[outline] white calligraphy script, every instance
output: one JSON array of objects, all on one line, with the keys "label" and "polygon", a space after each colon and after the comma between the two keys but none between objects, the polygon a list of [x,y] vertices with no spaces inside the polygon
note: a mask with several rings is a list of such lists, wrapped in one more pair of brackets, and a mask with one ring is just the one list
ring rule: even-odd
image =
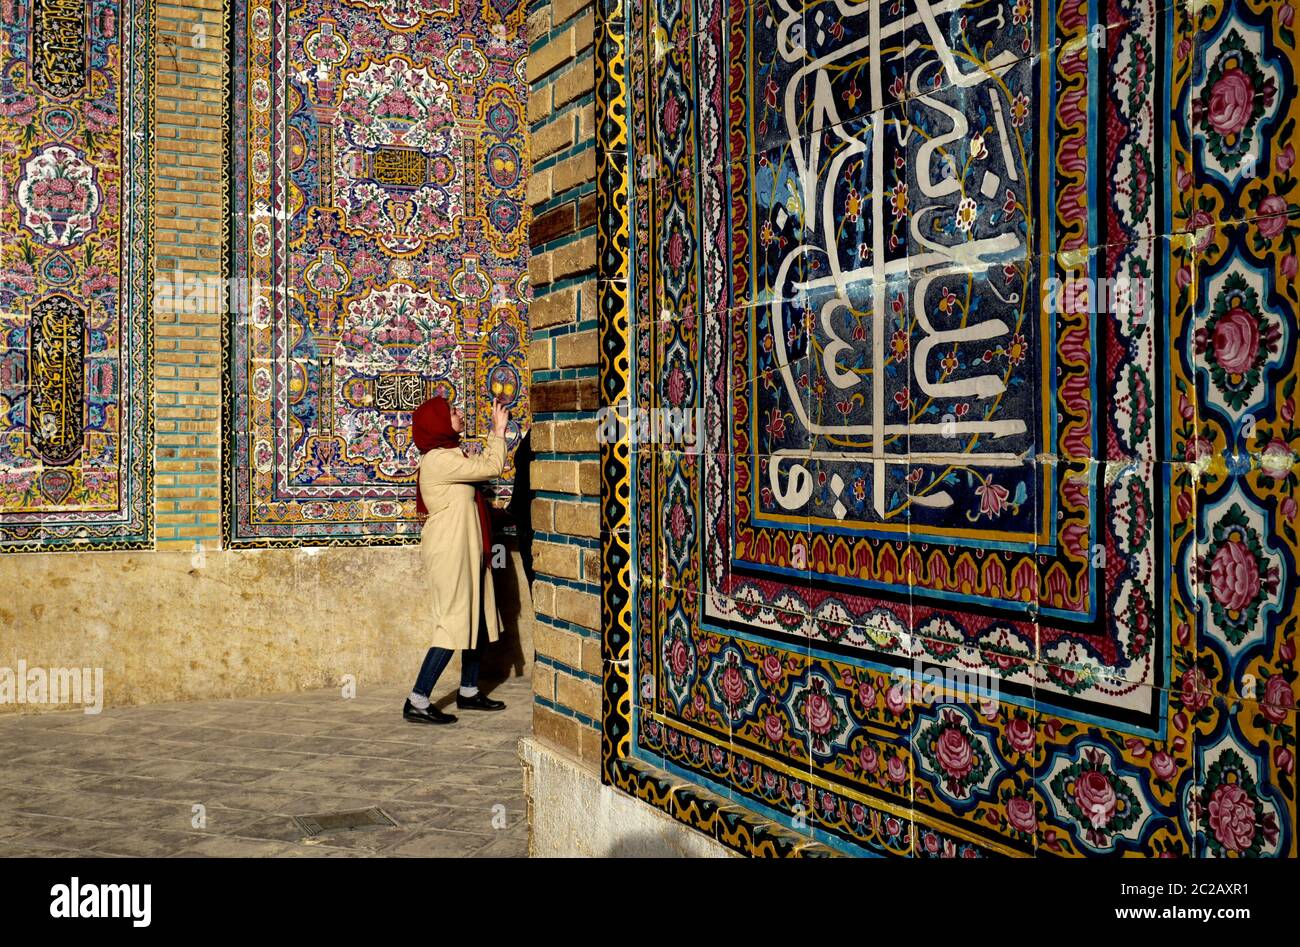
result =
[{"label": "white calligraphy script", "polygon": [[[886,101],[882,78],[881,41],[923,25],[948,85],[971,90],[1004,71],[1019,58],[1005,50],[972,72],[961,69],[936,18],[960,9],[964,0],[914,0],[915,11],[882,25],[881,0],[835,1],[842,18],[868,17],[866,35],[811,61],[803,43],[803,12],[790,9],[788,0],[775,0],[783,15],[777,27],[777,52],[788,63],[801,63],[784,89],[784,121],[797,170],[805,234],[821,234],[821,246],[806,242],[793,246],[779,264],[776,286],[784,286],[793,266],[806,254],[824,254],[829,262],[829,275],[792,284],[798,298],[806,300],[809,291],[832,290],[835,294],[820,305],[817,317],[826,340],[821,357],[826,376],[842,393],[869,383],[870,424],[823,424],[812,420],[786,350],[786,312],[791,303],[778,293],[770,304],[776,355],[797,418],[810,434],[868,438],[874,486],[872,504],[878,516],[886,513],[886,469],[888,465],[933,464],[991,467],[1018,467],[1025,458],[1016,452],[933,451],[922,454],[886,454],[886,442],[891,436],[982,435],[998,438],[1025,433],[1025,421],[1013,418],[898,424],[885,423],[886,300],[888,279],[921,272],[912,289],[912,310],[922,339],[912,348],[910,373],[920,391],[932,398],[988,399],[1004,394],[1003,378],[990,373],[948,381],[930,380],[924,367],[935,346],[1005,337],[1012,329],[997,317],[951,330],[937,330],[925,310],[926,292],[935,280],[985,269],[1023,248],[1018,234],[1005,233],[945,246],[926,239],[919,224],[961,185],[953,174],[931,178],[931,162],[936,150],[970,136],[967,114],[920,91],[921,69],[909,75],[910,97],[940,114],[949,127],[918,147],[915,159],[919,191],[927,202],[911,216],[910,239],[916,249],[899,260],[886,261]],[[869,256],[862,266],[843,268],[834,206],[835,186],[847,161],[869,152],[871,178]],[[870,380],[840,367],[839,358],[852,347],[836,333],[832,320],[838,311],[851,308],[848,288],[861,280],[872,297]],[[773,496],[787,510],[806,504],[813,490],[813,477],[801,463],[791,464],[781,485],[782,461],[795,458],[862,462],[862,452],[776,450],[768,469]],[[845,123],[837,109],[827,68],[864,55],[868,56],[870,113],[862,123]],[[1018,180],[1007,140],[1001,101],[993,87],[988,90],[1008,177]],[[934,507],[952,506],[952,497],[943,491],[910,497],[913,503]],[[844,146],[823,170],[822,134],[835,135]],[[799,92],[811,88],[812,119],[801,135]],[[986,171],[979,188],[986,198],[997,194],[998,176]],[[903,56],[921,45],[915,38],[893,56]],[[906,143],[907,131],[898,132],[900,145]]]}]

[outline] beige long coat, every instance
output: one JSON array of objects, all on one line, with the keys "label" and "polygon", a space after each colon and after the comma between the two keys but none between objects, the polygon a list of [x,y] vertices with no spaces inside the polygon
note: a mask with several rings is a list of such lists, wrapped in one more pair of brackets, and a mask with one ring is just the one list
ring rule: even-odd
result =
[{"label": "beige long coat", "polygon": [[495,601],[491,568],[484,568],[483,542],[473,485],[499,476],[504,469],[506,446],[502,437],[489,436],[482,454],[468,457],[458,448],[433,449],[420,458],[419,485],[429,515],[422,529],[421,553],[431,594],[432,613],[435,624],[432,646],[465,650],[476,646],[480,614],[490,642],[499,639],[500,623]]}]

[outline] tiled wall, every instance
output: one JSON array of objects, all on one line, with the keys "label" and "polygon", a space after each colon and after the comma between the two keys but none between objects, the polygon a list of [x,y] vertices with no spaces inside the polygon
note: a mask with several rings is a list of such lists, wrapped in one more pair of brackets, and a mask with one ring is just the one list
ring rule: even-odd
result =
[{"label": "tiled wall", "polygon": [[[250,284],[251,316],[231,319],[227,330],[224,537],[233,548],[329,543],[371,545],[415,538],[413,470],[419,453],[406,435],[410,411],[428,396],[442,393],[463,410],[468,443],[481,444],[495,399],[504,398],[512,416],[506,439],[511,449],[503,479],[489,487],[499,501],[509,499],[514,450],[528,426],[527,329],[528,214],[523,202],[528,170],[523,0],[468,0],[418,7],[311,0],[294,7],[293,22],[278,26],[278,0],[231,0],[231,276]],[[283,167],[290,182],[282,189],[265,169]],[[281,278],[289,288],[281,297],[268,290]],[[283,137],[265,132],[284,125]]]},{"label": "tiled wall", "polygon": [[[605,780],[744,852],[766,850],[746,824],[772,818],[797,837],[855,855],[1208,857],[1296,853],[1296,643],[1300,431],[1295,427],[1299,223],[1293,138],[1300,109],[1293,5],[1261,1],[1107,0],[847,4],[821,0],[704,0],[624,3],[607,18],[620,35],[596,70],[614,127],[598,123],[598,148],[627,140],[627,167],[600,178],[599,245],[632,241],[627,303],[602,279],[602,338],[602,390],[632,390],[635,409],[700,411],[702,435],[602,453],[602,515],[631,520],[632,581],[606,576]],[[627,555],[623,537],[603,534],[608,561]]]}]

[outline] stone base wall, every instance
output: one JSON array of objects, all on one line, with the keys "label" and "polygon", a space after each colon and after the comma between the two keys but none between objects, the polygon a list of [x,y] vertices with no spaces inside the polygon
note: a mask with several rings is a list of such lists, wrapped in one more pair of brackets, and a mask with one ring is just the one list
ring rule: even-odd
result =
[{"label": "stone base wall", "polygon": [[[175,553],[162,551],[0,556],[0,667],[59,668],[103,668],[104,706],[261,695],[343,685],[350,678],[361,691],[368,685],[413,682],[431,638],[430,617],[420,612],[422,568],[418,547],[324,548]],[[509,566],[495,572],[498,602],[507,632],[485,655],[484,678],[489,680],[531,673],[533,653],[532,605],[519,554],[512,550]],[[0,703],[0,713],[68,710],[68,705]],[[452,692],[460,673],[458,656],[442,676],[434,697]]]},{"label": "stone base wall", "polygon": [[525,768],[525,790],[530,830],[529,857],[734,857],[734,853],[710,837],[690,829],[653,808],[604,784],[585,764],[567,756],[535,737],[520,742],[520,754]]}]

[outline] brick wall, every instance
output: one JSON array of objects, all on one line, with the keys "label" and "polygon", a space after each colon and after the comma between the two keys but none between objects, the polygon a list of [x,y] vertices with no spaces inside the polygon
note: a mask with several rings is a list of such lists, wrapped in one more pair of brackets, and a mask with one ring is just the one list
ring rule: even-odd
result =
[{"label": "brick wall", "polygon": [[532,590],[535,610],[534,737],[575,758],[594,773],[599,768],[601,695],[599,479],[595,411],[597,406],[595,110],[594,101],[594,0],[541,0],[530,5],[528,25],[532,173],[527,194],[532,213],[530,277],[534,295],[530,307],[534,461],[532,473],[536,579]]},{"label": "brick wall", "polygon": [[[187,0],[182,4],[161,3],[157,9],[155,145],[155,277],[175,283],[175,275],[216,282],[222,277],[223,175],[222,107],[225,81],[223,0]],[[221,311],[190,312],[163,299],[155,308],[156,541],[159,549],[218,545],[220,534]]]}]

